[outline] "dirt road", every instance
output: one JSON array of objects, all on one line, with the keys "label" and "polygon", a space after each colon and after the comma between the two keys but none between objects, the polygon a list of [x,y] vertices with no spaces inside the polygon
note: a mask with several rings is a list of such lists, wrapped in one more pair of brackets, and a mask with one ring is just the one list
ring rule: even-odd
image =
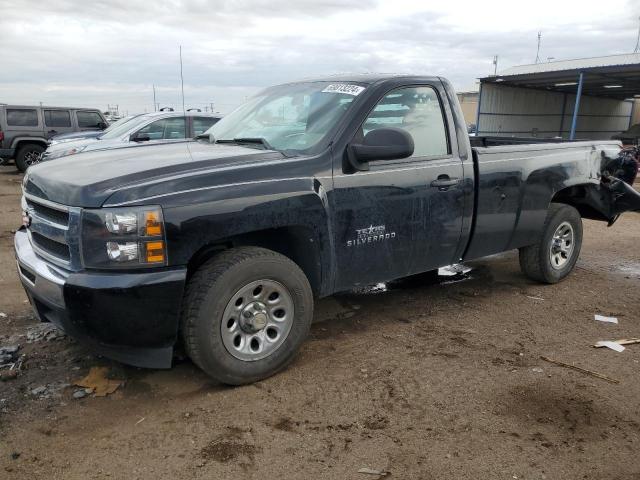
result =
[{"label": "dirt road", "polygon": [[[0,346],[18,342],[26,359],[18,378],[0,383],[0,479],[146,479],[281,478],[374,479],[378,476],[358,473],[362,467],[390,472],[389,478],[418,479],[640,479],[640,345],[631,345],[622,353],[590,347],[596,341],[640,336],[640,214],[627,214],[613,228],[587,220],[582,255],[575,273],[559,285],[545,286],[533,283],[520,274],[515,251],[472,263],[469,275],[443,279],[435,283],[385,285],[324,300],[317,305],[317,323],[296,361],[283,373],[254,385],[234,389],[214,384],[187,360],[179,360],[171,371],[132,369],[101,359],[66,338],[49,340],[22,336],[33,331],[34,321],[15,274],[11,230],[20,224],[19,177],[10,166],[0,168],[0,311],[8,315],[0,320]],[[95,365],[109,365],[112,376],[126,382],[111,396],[74,399],[71,384]],[[542,361],[541,355],[594,370],[620,381],[615,384]],[[596,313],[618,317],[619,325],[593,321]]]}]

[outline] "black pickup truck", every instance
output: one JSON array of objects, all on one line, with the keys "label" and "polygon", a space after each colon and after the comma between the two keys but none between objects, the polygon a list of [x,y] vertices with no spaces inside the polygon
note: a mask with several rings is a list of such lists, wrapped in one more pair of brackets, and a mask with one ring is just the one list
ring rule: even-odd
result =
[{"label": "black pickup truck", "polygon": [[220,121],[195,142],[84,153],[31,168],[23,179],[23,225],[14,237],[20,279],[39,318],[61,325],[69,334],[92,344],[96,352],[137,366],[170,367],[175,344],[181,339],[191,359],[211,376],[229,385],[252,382],[277,372],[290,361],[309,332],[315,298],[361,286],[427,272],[446,265],[519,248],[523,273],[541,282],[555,283],[570,273],[578,257],[582,239],[582,217],[611,223],[624,211],[640,209],[640,196],[614,172],[621,144],[608,141],[527,144],[518,139],[476,138],[472,147],[454,91],[447,81],[438,77],[370,75],[291,83],[266,89]]}]

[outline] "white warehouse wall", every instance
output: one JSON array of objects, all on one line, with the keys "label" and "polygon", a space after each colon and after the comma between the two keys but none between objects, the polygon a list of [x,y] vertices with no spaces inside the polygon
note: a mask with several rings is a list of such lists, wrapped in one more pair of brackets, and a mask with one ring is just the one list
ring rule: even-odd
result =
[{"label": "white warehouse wall", "polygon": [[[483,83],[481,89],[480,110],[478,128],[478,135],[496,136],[537,137],[569,137],[576,94],[571,94],[515,87],[491,83]],[[633,102],[582,95],[576,131],[576,139],[608,139],[613,135],[628,129]]]}]

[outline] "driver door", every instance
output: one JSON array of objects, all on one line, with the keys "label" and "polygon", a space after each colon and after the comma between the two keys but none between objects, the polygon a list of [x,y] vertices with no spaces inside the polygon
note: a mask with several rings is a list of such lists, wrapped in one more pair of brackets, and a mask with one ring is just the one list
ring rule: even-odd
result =
[{"label": "driver door", "polygon": [[449,141],[448,124],[452,124],[452,118],[443,107],[442,98],[446,98],[443,90],[438,90],[439,85],[419,85],[394,89],[382,97],[355,134],[354,141],[360,143],[368,132],[376,128],[393,127],[405,130],[414,140],[415,148],[412,157],[396,160],[370,161],[369,170],[346,173],[337,169],[331,199],[336,218],[337,260],[336,290],[350,289],[355,285],[372,284],[430,270],[453,262],[461,233],[464,202],[462,187],[462,162]]}]

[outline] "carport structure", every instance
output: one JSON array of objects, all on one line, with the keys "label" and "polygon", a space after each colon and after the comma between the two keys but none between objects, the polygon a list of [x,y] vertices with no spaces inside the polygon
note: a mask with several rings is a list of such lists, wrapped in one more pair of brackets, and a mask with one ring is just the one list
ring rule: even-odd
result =
[{"label": "carport structure", "polygon": [[497,75],[481,78],[477,122],[478,135],[491,136],[539,137],[544,138],[561,137],[567,139],[606,139],[629,128],[632,122],[636,100],[640,98],[640,53],[636,53],[516,66],[503,71]]}]

